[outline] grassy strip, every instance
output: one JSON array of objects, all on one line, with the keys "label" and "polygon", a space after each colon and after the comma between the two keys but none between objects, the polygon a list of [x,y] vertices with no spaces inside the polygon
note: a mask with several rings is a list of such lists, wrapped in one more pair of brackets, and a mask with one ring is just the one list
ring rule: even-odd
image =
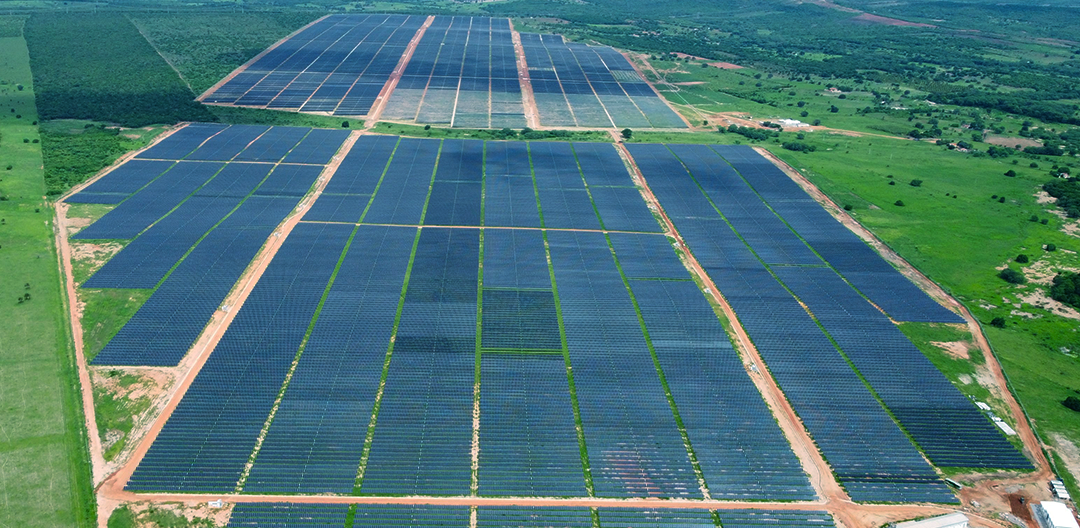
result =
[{"label": "grassy strip", "polygon": [[0,430],[7,432],[0,445],[0,522],[13,526],[93,526],[96,519],[87,438],[68,316],[69,301],[64,294],[53,233],[55,225],[51,207],[42,200],[45,190],[40,144],[32,141],[39,138],[32,80],[25,41],[12,30],[0,39],[0,109],[0,161],[0,251],[0,351]]}]

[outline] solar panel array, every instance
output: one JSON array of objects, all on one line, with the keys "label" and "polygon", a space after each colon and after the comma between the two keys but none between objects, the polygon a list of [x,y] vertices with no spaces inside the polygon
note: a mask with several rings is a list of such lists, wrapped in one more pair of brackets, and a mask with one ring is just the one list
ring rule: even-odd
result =
[{"label": "solar panel array", "polygon": [[568,43],[561,35],[520,33],[531,85],[541,124],[549,126],[660,128],[686,128],[686,123],[670,108],[622,55],[611,48],[589,46],[578,43]]},{"label": "solar panel array", "polygon": [[326,112],[334,115],[361,116],[369,112],[403,55],[410,41],[427,17],[399,15],[351,15],[331,15],[309,26],[266,52],[252,63],[238,71],[226,82],[212,90],[203,98],[203,102],[310,112]]},{"label": "solar panel array", "polygon": [[473,128],[520,128],[526,125],[511,28],[507,18],[436,16],[421,38],[381,117],[385,119]]},{"label": "solar panel array", "polygon": [[[589,199],[590,188],[637,190],[612,145],[537,144],[362,138],[325,189],[374,196],[362,223],[301,222],[286,241],[127,486],[134,491],[225,491],[237,488],[249,493],[355,493],[379,495],[468,495],[574,497],[703,497],[702,490],[715,485],[716,496],[759,500],[801,500],[815,497],[804,473],[725,335],[717,318],[662,234],[597,232],[469,227],[424,227],[432,210],[466,212],[471,203],[477,220],[482,203],[434,190],[440,183],[482,185],[488,171],[527,181],[535,190],[567,187],[583,196],[597,226],[609,221]],[[645,253],[648,264],[623,271],[616,257],[624,249],[629,259]],[[634,222],[652,221],[652,213],[642,205],[618,213]],[[370,225],[374,210],[387,219],[415,222],[403,226]],[[471,469],[475,433],[479,435],[478,471]],[[533,197],[531,206],[544,224],[548,214]],[[473,431],[475,405],[479,406],[479,430]],[[328,292],[318,314],[314,311],[324,289]],[[299,345],[308,327],[312,330],[302,350]],[[690,455],[697,451],[700,476]],[[674,386],[668,397],[663,376]]]},{"label": "solar panel array", "polygon": [[[642,509],[635,508],[539,507],[481,506],[477,508],[476,527],[481,528],[549,528],[593,528],[594,510],[601,528],[635,528],[692,527],[753,528],[767,526],[790,528],[832,528],[836,526],[829,513],[807,510],[700,510],[669,508]],[[240,528],[331,527],[377,528],[390,527],[470,527],[470,508],[465,506],[401,505],[362,504],[350,507],[354,516],[352,524],[347,524],[350,506],[345,504],[255,503],[239,503],[234,507],[228,526]]]},{"label": "solar panel array", "polygon": [[[126,162],[85,189],[92,196],[129,194],[117,207],[72,238],[135,238],[83,284],[89,288],[158,289],[92,362],[101,365],[177,365],[275,227],[295,208],[301,196],[308,192],[324,165],[280,163],[287,158],[327,162],[349,133],[290,127],[262,127],[203,125],[198,123],[186,126],[139,155],[153,159],[136,159]],[[164,155],[217,161],[159,160]],[[72,197],[77,203],[81,192]]]},{"label": "solar panel array", "polygon": [[771,371],[840,480],[855,500],[883,500],[873,493],[862,493],[862,486],[879,487],[892,494],[892,500],[954,500],[929,465],[882,408],[801,306],[772,276],[744,242],[724,222],[677,157],[663,145],[631,145],[630,150],[647,181],[700,264],[704,267],[735,311]]}]

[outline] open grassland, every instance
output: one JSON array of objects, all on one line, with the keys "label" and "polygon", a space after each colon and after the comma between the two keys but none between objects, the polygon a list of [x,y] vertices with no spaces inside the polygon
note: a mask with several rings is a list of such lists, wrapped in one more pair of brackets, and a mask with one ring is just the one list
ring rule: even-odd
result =
[{"label": "open grassland", "polygon": [[[5,109],[0,115],[0,193],[5,198],[0,203],[0,321],[0,426],[0,526],[26,527],[91,526],[95,519],[85,432],[55,250],[52,240],[52,211],[42,199],[45,191],[37,129],[28,53],[22,37],[0,37],[0,107]],[[18,114],[6,110],[18,107]]]}]

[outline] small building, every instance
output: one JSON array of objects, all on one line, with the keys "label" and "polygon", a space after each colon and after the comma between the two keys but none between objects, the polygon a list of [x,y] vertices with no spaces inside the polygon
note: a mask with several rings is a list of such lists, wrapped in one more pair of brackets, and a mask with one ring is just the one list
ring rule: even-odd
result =
[{"label": "small building", "polygon": [[917,521],[912,521],[896,524],[895,528],[968,528],[969,524],[969,520],[967,516],[958,512],[954,513],[930,518]]},{"label": "small building", "polygon": [[1042,528],[1080,528],[1075,517],[1072,512],[1064,503],[1052,501],[1043,501],[1038,504],[1032,506],[1037,520]]}]

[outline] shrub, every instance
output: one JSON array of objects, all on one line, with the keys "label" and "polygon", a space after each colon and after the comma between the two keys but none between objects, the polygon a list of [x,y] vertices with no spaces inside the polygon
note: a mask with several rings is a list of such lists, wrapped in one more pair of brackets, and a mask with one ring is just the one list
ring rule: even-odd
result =
[{"label": "shrub", "polygon": [[1006,198],[1003,196],[1001,196],[998,200],[999,203],[1004,203],[1006,202]]},{"label": "shrub", "polygon": [[991,320],[990,325],[999,328],[1005,328],[1005,318],[998,316],[1000,317],[995,317]]},{"label": "shrub", "polygon": [[1027,281],[1022,272],[1010,268],[1006,268],[997,275],[1002,279],[1011,284],[1022,284]]},{"label": "shrub", "polygon": [[782,148],[793,151],[800,152],[813,152],[816,150],[816,146],[796,141],[792,142],[785,142],[781,144]]},{"label": "shrub", "polygon": [[923,184],[923,180],[917,179],[913,179],[909,184],[910,186],[915,187],[919,187]]},{"label": "shrub", "polygon": [[633,133],[631,129],[630,128],[626,128],[621,131],[621,135],[624,140],[628,140],[632,138]]},{"label": "shrub", "polygon": [[348,122],[347,120],[342,122],[342,128],[349,128],[350,126],[349,120]]},{"label": "shrub", "polygon": [[1025,254],[1019,254],[1014,260],[1018,263],[1028,263],[1029,261],[1029,257]]},{"label": "shrub", "polygon": [[904,203],[902,200],[898,200],[893,204],[896,206],[902,207],[906,205]]},{"label": "shrub", "polygon": [[1073,396],[1069,396],[1061,402],[1065,407],[1071,410],[1076,412],[1080,412],[1080,398]]},{"label": "shrub", "polygon": [[1051,298],[1068,305],[1080,308],[1080,274],[1066,272],[1055,275],[1050,291]]},{"label": "shrub", "polygon": [[1050,244],[1046,244],[1045,249],[1048,252],[1052,252],[1057,250],[1056,245],[1052,243],[1048,243]]},{"label": "shrub", "polygon": [[1016,176],[1016,172],[1015,171],[1011,169],[1004,173],[1005,176],[1010,177],[1014,177]]},{"label": "shrub", "polygon": [[853,210],[853,206],[849,204],[847,204],[843,207],[845,211],[851,211]]}]

